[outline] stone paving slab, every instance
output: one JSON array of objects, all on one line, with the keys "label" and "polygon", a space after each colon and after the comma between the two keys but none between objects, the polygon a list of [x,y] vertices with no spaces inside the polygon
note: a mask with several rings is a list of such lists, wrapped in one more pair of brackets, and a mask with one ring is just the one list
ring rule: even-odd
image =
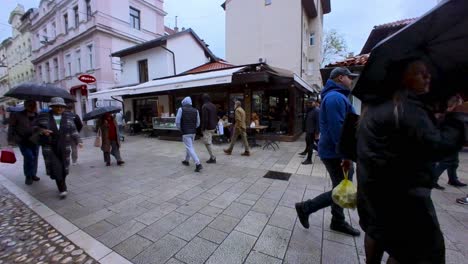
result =
[{"label": "stone paving slab", "polygon": [[[22,156],[18,154],[18,162],[12,165],[0,164],[0,172],[13,183],[8,187],[20,191],[21,198],[26,204],[35,208],[40,216],[48,218],[66,233],[73,232],[69,238],[96,259],[105,263],[274,263],[364,263],[363,237],[353,238],[331,231],[329,227],[331,214],[329,209],[319,211],[310,216],[310,229],[306,230],[298,223],[294,208],[296,202],[314,197],[331,188],[324,164],[314,155],[314,165],[306,166],[301,164],[302,159],[297,153],[303,150],[303,140],[289,143],[280,143],[280,149],[276,151],[254,148],[250,157],[239,156],[242,150],[238,145],[231,156],[226,156],[221,152],[225,145],[215,145],[213,149],[217,157],[217,164],[205,164],[202,173],[193,173],[193,166],[187,168],[179,163],[185,154],[184,146],[179,142],[160,141],[156,138],[128,137],[121,150],[126,164],[120,167],[115,166],[105,167],[100,150],[92,146],[93,139],[85,140],[85,147],[79,154],[79,165],[71,167],[71,172],[67,179],[70,193],[65,201],[58,199],[55,183],[46,177],[42,156],[39,162],[38,175],[42,179],[31,186],[25,186],[22,174]],[[445,173],[438,182],[447,189],[443,191],[433,190],[432,195],[446,242],[447,252],[447,263],[458,263],[468,257],[467,243],[468,209],[455,203],[454,199],[466,195],[468,188],[454,188],[446,184],[447,177]],[[262,178],[269,169],[292,173],[289,182]],[[459,175],[462,181],[468,182],[468,153],[461,153]],[[357,211],[345,210],[347,220],[359,230]],[[201,141],[195,141],[195,148],[202,161],[209,158]],[[62,223],[54,214],[62,216],[72,223]],[[113,249],[107,248],[94,237]],[[22,195],[26,191],[30,196]]]}]

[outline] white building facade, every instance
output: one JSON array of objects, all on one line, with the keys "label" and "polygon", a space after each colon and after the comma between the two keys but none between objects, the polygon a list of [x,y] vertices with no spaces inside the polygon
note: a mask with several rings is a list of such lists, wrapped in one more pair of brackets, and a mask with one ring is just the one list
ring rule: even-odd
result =
[{"label": "white building facade", "polygon": [[[36,72],[36,78],[37,82],[53,83],[66,89],[77,96],[76,112],[81,116],[95,107],[86,97],[89,92],[104,90],[114,87],[120,82],[122,68],[119,58],[114,58],[110,56],[113,52],[165,35],[164,21],[163,0],[121,0],[117,1],[105,0],[42,0],[37,10],[32,14],[32,40],[33,61]],[[96,82],[91,84],[83,83],[77,79],[81,74],[88,74],[96,78]]]},{"label": "white building facade", "polygon": [[237,65],[265,62],[272,66],[288,70],[298,75],[310,85],[316,85],[321,86],[320,65],[322,57],[321,48],[323,29],[323,16],[331,11],[330,0],[228,0],[223,4],[226,14],[226,60]]}]

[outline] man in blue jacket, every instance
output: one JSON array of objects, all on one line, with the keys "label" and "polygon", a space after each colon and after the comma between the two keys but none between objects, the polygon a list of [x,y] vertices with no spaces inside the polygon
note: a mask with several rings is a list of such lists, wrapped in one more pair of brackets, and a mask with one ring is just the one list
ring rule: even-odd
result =
[{"label": "man in blue jacket", "polygon": [[[352,161],[347,159],[337,150],[343,124],[347,113],[356,113],[348,98],[350,94],[353,80],[357,75],[352,73],[346,68],[337,67],[333,70],[321,94],[322,100],[320,111],[320,138],[318,146],[318,154],[325,166],[330,176],[334,188],[344,179],[343,170],[349,171],[350,179],[352,175]],[[332,219],[330,226],[331,230],[341,232],[353,236],[359,236],[360,232],[345,221],[343,208],[333,202],[331,190],[320,195],[313,199],[298,203],[295,205],[299,220],[305,228],[309,227],[308,219],[310,214],[326,207],[331,206]]]}]

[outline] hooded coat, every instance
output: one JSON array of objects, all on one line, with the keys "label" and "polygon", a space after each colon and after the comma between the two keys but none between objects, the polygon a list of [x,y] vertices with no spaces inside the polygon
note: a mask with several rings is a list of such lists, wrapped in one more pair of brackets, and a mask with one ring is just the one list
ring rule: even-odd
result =
[{"label": "hooded coat", "polygon": [[183,135],[190,134],[196,134],[196,130],[200,125],[200,118],[198,110],[192,106],[192,101],[190,97],[185,97],[182,101],[182,107],[179,108],[176,117],[176,125]]},{"label": "hooded coat", "polygon": [[[101,135],[102,141],[101,150],[104,152],[111,152],[111,141],[109,138],[109,131],[110,127],[108,121],[103,118],[105,117],[101,117],[97,122],[96,124],[96,128],[101,131]],[[112,117],[112,121],[116,130],[116,136],[117,134],[116,141],[120,149],[120,138],[118,135],[118,126],[116,121],[114,117]]]},{"label": "hooded coat", "polygon": [[402,96],[399,103],[389,100],[383,103],[369,105],[362,115],[358,129],[357,149],[358,211],[360,218],[360,225],[367,234],[383,246],[384,250],[401,263],[445,263],[444,241],[431,197],[431,189],[433,185],[433,164],[442,158],[460,150],[464,141],[463,130],[463,123],[449,117],[437,128],[431,113],[419,99],[416,95],[406,91]]},{"label": "hooded coat", "polygon": [[329,79],[326,84],[321,94],[322,100],[319,117],[320,119],[320,138],[318,148],[318,154],[321,159],[338,159],[345,158],[338,152],[337,148],[341,134],[341,130],[347,113],[356,113],[348,98],[351,92],[349,89]]}]

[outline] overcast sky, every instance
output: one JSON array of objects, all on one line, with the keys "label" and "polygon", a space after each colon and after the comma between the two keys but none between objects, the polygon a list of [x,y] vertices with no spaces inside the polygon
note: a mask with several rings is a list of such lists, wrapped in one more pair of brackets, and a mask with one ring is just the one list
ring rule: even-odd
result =
[{"label": "overcast sky", "polygon": [[[325,16],[325,23],[324,30],[334,29],[344,36],[349,51],[359,53],[373,26],[382,24],[402,19],[417,17],[425,13],[436,5],[437,0],[361,0],[357,1],[347,0],[331,0],[332,12]],[[178,24],[179,28],[186,27],[190,27],[194,29],[198,35],[208,43],[213,52],[218,56],[224,58],[225,56],[225,33],[224,10],[219,6],[226,0],[165,0],[165,10],[168,14],[165,20],[165,24],[170,27],[175,27],[175,16],[178,16]],[[2,7],[0,10],[0,41],[5,38],[11,36],[11,29],[8,23],[9,14],[15,8],[18,3],[24,5],[25,9],[38,6],[40,0],[0,0]],[[276,1],[290,1],[288,0],[273,0]],[[253,1],[264,1],[262,0],[250,0]]]}]

